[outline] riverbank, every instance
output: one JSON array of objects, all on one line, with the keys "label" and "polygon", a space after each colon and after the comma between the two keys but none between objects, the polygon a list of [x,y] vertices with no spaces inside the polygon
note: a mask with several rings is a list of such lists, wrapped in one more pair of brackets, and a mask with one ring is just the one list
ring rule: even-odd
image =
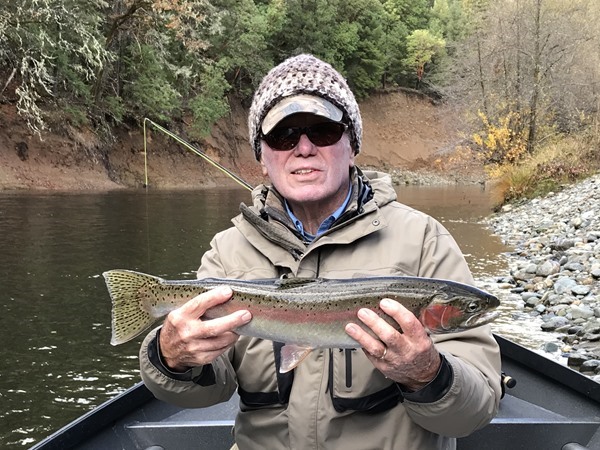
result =
[{"label": "riverbank", "polygon": [[[109,136],[100,137],[91,130],[61,122],[52,122],[52,129],[43,131],[41,138],[32,134],[11,104],[0,104],[0,190],[90,191],[141,188],[146,184],[152,189],[191,189],[236,186],[227,176],[152,126],[147,127],[147,141],[145,146],[143,129],[137,125],[123,125],[110,131]],[[457,157],[451,151],[460,140],[459,116],[447,105],[434,104],[426,98],[403,92],[391,92],[374,96],[360,104],[365,130],[363,148],[357,159],[359,167],[376,168],[390,172],[398,185],[420,185],[483,182],[486,177],[481,162],[471,158]],[[210,135],[201,141],[191,142],[195,147],[254,186],[264,180],[247,140],[247,110],[241,105],[232,103],[230,114],[215,124]],[[167,127],[178,136],[190,140],[184,123]]]},{"label": "riverbank", "polygon": [[553,333],[540,349],[566,361],[569,366],[591,376],[600,383],[600,175],[596,175],[556,193],[550,193],[544,197],[513,205],[505,205],[500,212],[485,219],[485,223],[514,250],[506,255],[510,273],[496,278],[491,286],[495,294],[505,301],[515,304],[531,317],[541,319],[541,329]]}]

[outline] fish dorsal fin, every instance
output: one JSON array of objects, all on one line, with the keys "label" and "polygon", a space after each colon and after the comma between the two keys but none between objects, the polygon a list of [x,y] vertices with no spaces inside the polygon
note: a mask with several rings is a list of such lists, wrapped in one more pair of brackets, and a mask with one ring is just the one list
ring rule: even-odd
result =
[{"label": "fish dorsal fin", "polygon": [[279,289],[283,290],[292,289],[300,287],[307,286],[320,282],[323,279],[317,278],[311,278],[305,277],[307,278],[280,278],[276,283]]},{"label": "fish dorsal fin", "polygon": [[281,349],[281,364],[279,369],[280,373],[286,373],[292,370],[302,362],[311,352],[314,348],[301,346],[293,344],[285,344]]}]

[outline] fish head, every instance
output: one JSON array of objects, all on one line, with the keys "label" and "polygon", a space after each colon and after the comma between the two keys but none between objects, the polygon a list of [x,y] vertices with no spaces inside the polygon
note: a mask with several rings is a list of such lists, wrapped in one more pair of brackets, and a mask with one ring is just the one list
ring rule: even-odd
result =
[{"label": "fish head", "polygon": [[445,294],[441,295],[436,295],[426,308],[421,311],[419,319],[426,329],[431,333],[436,334],[456,332],[480,326],[491,322],[497,318],[500,313],[495,310],[500,304],[498,298],[490,294],[478,290],[475,295],[469,292],[449,295]]}]

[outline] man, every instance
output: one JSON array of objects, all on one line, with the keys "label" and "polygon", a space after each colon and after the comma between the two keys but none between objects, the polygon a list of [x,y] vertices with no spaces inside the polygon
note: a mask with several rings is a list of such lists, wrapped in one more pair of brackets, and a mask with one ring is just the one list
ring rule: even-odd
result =
[{"label": "man", "polygon": [[[167,316],[163,327],[150,333],[140,349],[142,379],[157,398],[186,407],[202,407],[228,400],[237,388],[241,401],[235,427],[235,444],[241,449],[446,449],[455,447],[455,437],[465,436],[487,424],[495,415],[501,394],[499,351],[488,325],[460,333],[430,337],[416,317],[397,302],[382,298],[380,307],[400,324],[401,334],[368,309],[361,309],[357,317],[373,331],[376,338],[351,323],[345,329],[363,350],[316,349],[290,373],[279,372],[281,344],[235,334],[235,329],[253,319],[247,310],[207,322],[201,318],[207,309],[230,298],[229,288],[201,294]],[[308,54],[286,60],[267,74],[254,96],[249,116],[250,144],[272,186],[258,186],[253,192],[253,207],[241,206],[241,214],[233,220],[233,227],[216,235],[198,270],[198,276],[255,279],[285,276],[337,278],[400,275],[450,279],[473,284],[472,276],[455,241],[436,220],[397,202],[389,175],[360,171],[354,163],[362,142],[362,124],[358,106],[343,77],[328,64]]]}]

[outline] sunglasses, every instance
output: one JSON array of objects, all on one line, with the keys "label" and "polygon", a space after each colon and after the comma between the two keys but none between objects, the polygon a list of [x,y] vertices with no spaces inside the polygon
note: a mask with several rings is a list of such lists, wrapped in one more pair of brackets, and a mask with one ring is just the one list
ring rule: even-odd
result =
[{"label": "sunglasses", "polygon": [[277,127],[273,129],[267,134],[261,137],[271,149],[283,151],[292,149],[298,145],[301,136],[305,134],[314,145],[321,147],[329,146],[338,142],[348,127],[346,124],[337,122],[326,122],[304,127]]}]

